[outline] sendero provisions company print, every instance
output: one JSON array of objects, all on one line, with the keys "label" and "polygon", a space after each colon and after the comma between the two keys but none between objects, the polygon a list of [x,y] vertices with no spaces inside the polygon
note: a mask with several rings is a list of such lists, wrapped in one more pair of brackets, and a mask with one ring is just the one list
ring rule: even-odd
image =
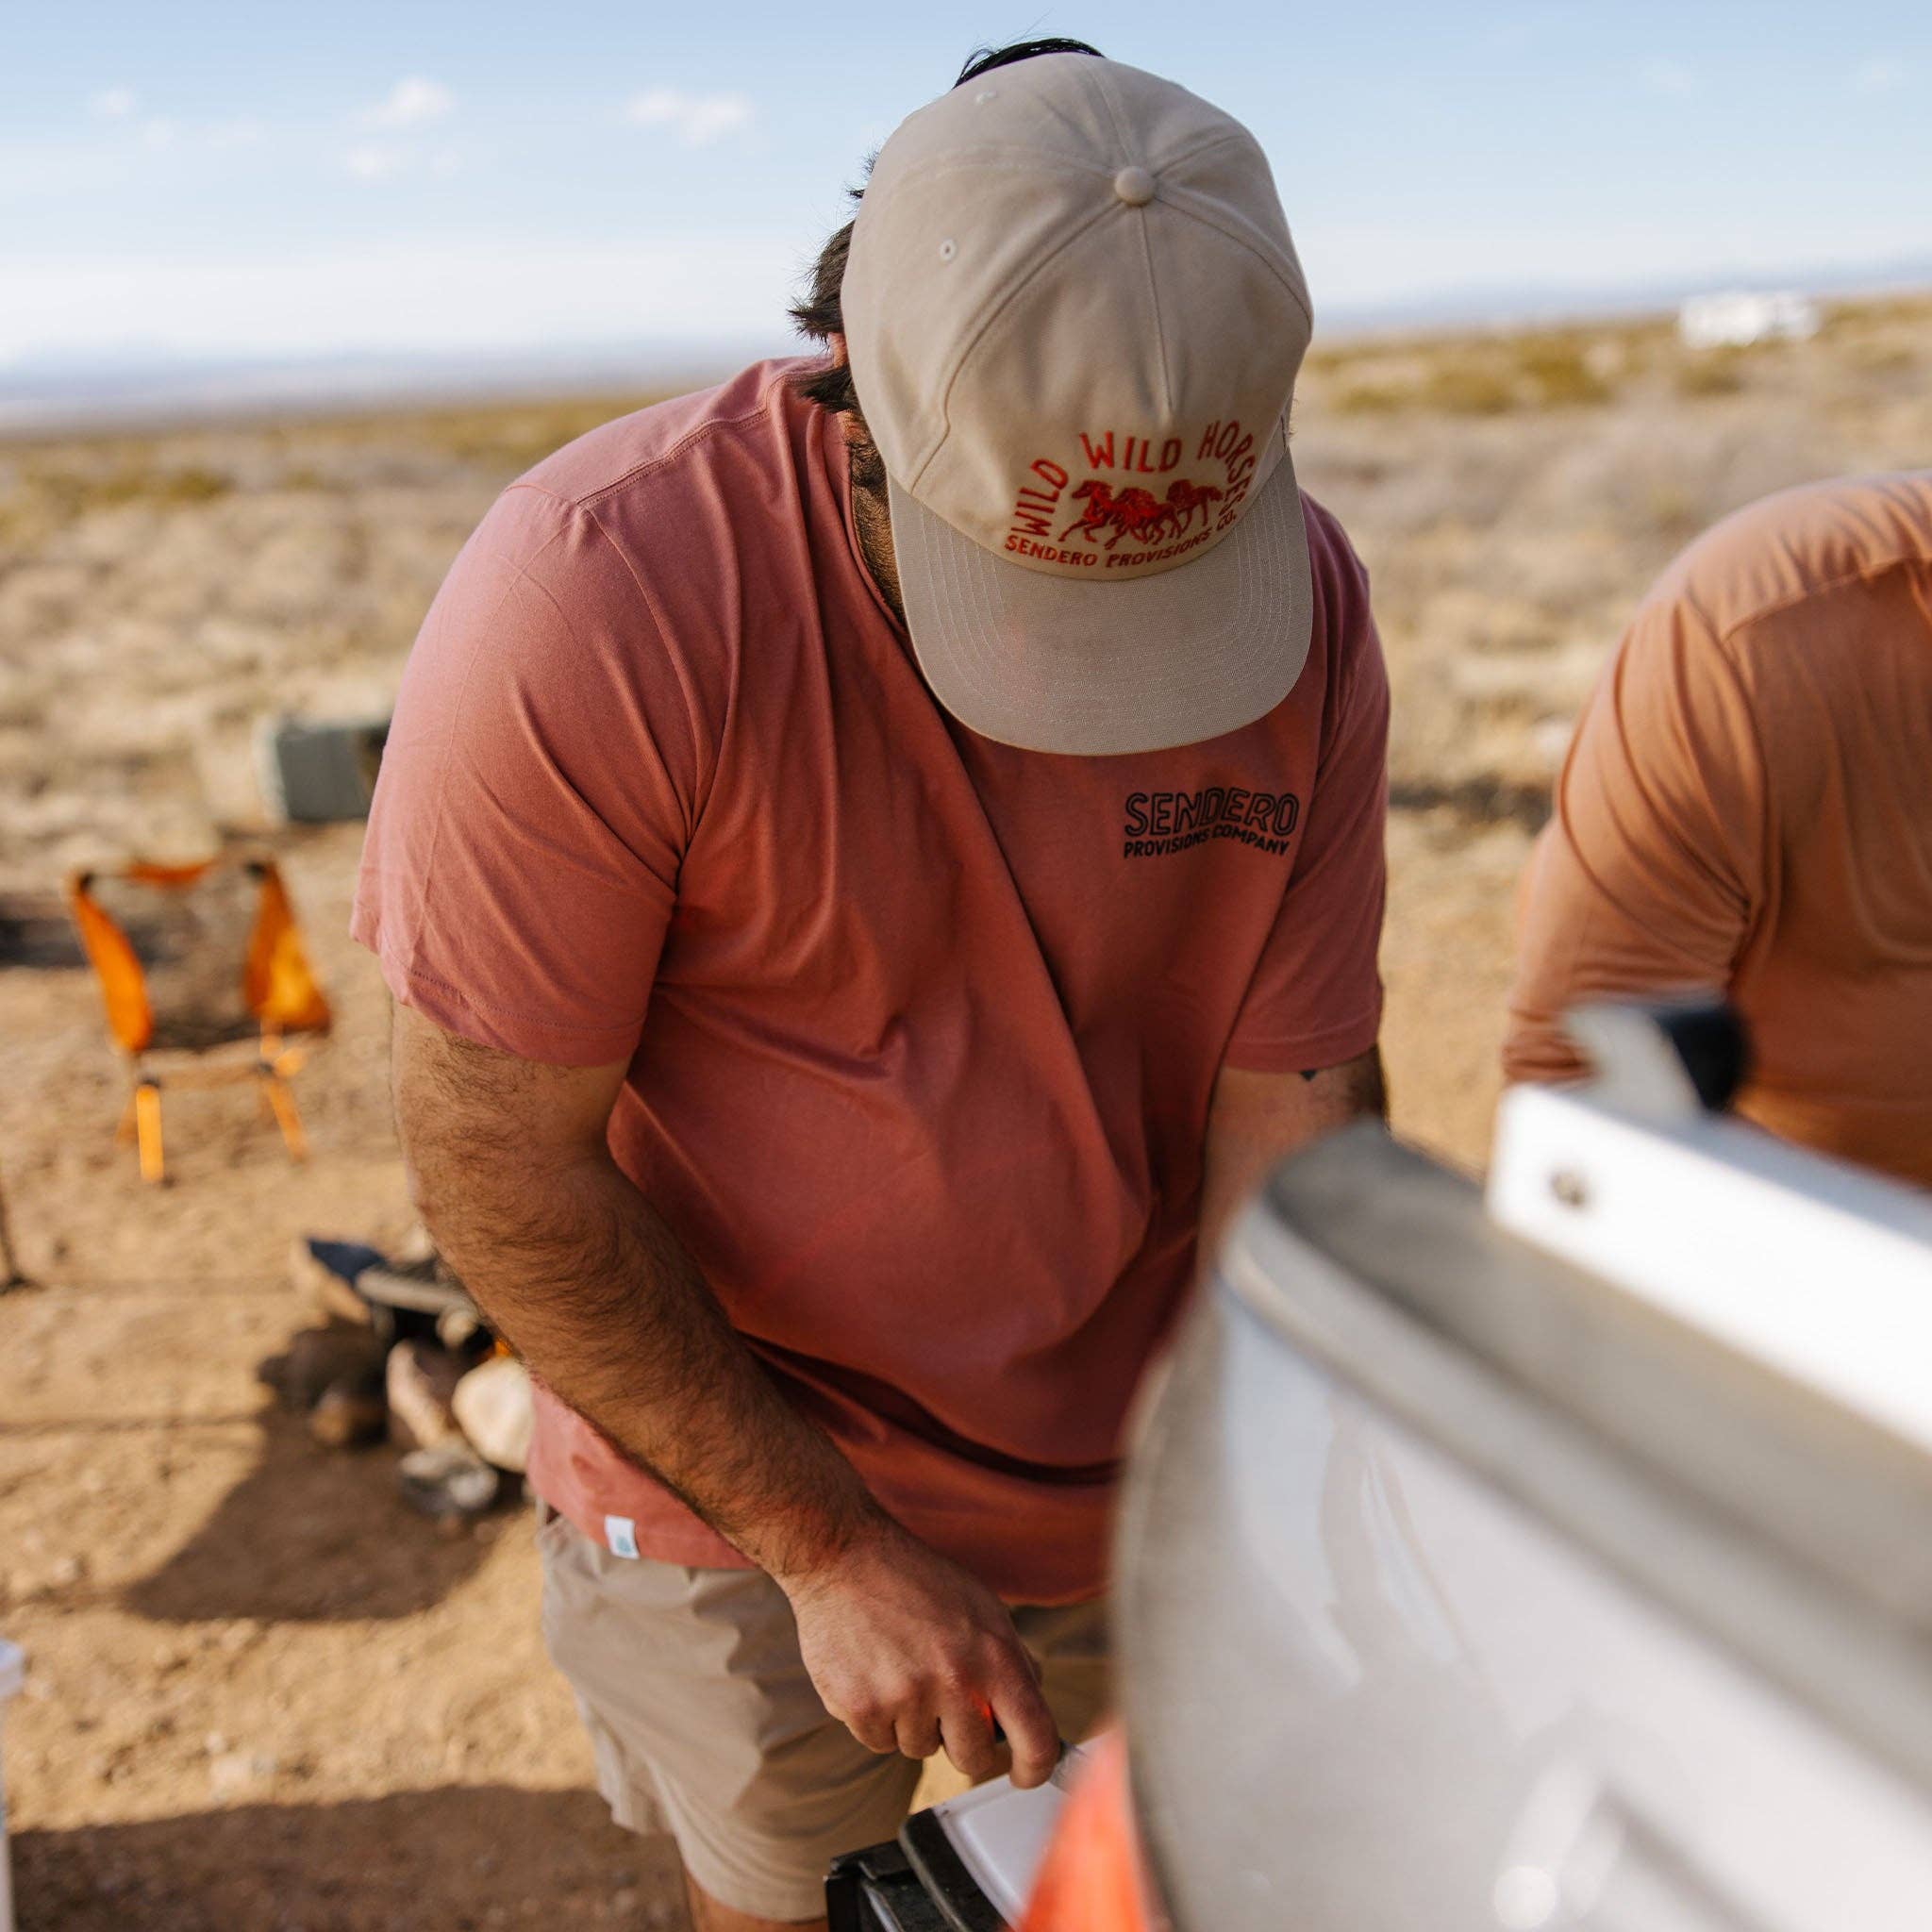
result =
[{"label": "sendero provisions company print", "polygon": [[1300,805],[1296,793],[1252,791],[1242,788],[1213,786],[1191,791],[1136,791],[1125,799],[1124,857],[1155,857],[1184,851],[1215,839],[1232,839],[1270,854],[1285,854],[1299,819]]}]

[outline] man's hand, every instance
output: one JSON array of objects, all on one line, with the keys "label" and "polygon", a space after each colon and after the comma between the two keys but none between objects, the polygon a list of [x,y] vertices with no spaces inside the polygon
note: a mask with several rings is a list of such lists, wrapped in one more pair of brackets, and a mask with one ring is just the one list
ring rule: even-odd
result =
[{"label": "man's hand", "polygon": [[804,1661],[826,1708],[873,1751],[924,1759],[941,1748],[963,1774],[980,1780],[1002,1769],[995,1722],[1011,1748],[1013,1784],[1024,1790],[1046,1782],[1058,1757],[1058,1731],[1040,1689],[1037,1670],[1001,1601],[967,1572],[889,1522],[804,1575],[778,1575],[795,1612]]},{"label": "man's hand", "polygon": [[1054,1766],[1058,1740],[1031,1664],[1004,1605],[979,1582],[891,1522],[830,1440],[784,1397],[728,1322],[681,1243],[609,1159],[604,1127],[625,1069],[543,1067],[464,1042],[398,1008],[394,1060],[398,1117],[418,1203],[438,1241],[487,1314],[552,1389],[782,1585],[794,1606],[806,1664],[828,1708],[872,1748],[923,1757],[942,1747],[970,1777],[996,1771],[995,1718],[1013,1744],[1016,1783],[1041,1784]]}]

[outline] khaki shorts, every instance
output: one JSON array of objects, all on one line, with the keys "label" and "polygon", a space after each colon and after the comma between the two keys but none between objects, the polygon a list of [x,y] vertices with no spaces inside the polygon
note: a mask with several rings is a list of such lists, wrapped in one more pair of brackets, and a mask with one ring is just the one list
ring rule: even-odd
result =
[{"label": "khaki shorts", "polygon": [[[543,1565],[542,1627],[551,1657],[572,1686],[594,1749],[599,1788],[618,1824],[640,1833],[671,1832],[691,1875],[708,1894],[741,1912],[787,1922],[822,1915],[824,1874],[834,1855],[891,1838],[902,1823],[922,1771],[916,1761],[871,1753],[825,1711],[802,1663],[790,1602],[766,1574],[619,1558],[540,1504],[538,1543]],[[1043,1670],[1043,1690],[1063,1737],[1074,1741],[1090,1734],[1107,1707],[1108,1647],[1100,1604],[1054,1608],[1015,1607],[1015,1625]]]}]

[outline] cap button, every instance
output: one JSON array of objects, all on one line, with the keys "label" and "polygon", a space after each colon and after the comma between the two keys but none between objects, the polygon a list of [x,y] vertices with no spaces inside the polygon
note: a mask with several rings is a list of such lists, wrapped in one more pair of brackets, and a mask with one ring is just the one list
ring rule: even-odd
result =
[{"label": "cap button", "polygon": [[1130,207],[1142,207],[1153,200],[1156,191],[1156,182],[1150,172],[1140,166],[1129,166],[1120,170],[1113,178],[1113,189],[1119,200]]}]

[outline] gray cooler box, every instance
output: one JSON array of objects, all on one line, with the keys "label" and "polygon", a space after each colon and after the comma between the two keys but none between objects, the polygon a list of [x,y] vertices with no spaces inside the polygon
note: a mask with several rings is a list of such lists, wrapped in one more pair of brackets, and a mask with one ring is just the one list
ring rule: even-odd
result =
[{"label": "gray cooler box", "polygon": [[256,738],[258,778],[270,817],[277,824],[347,822],[367,817],[391,722],[388,716],[332,721],[312,721],[283,715],[261,722]]}]

